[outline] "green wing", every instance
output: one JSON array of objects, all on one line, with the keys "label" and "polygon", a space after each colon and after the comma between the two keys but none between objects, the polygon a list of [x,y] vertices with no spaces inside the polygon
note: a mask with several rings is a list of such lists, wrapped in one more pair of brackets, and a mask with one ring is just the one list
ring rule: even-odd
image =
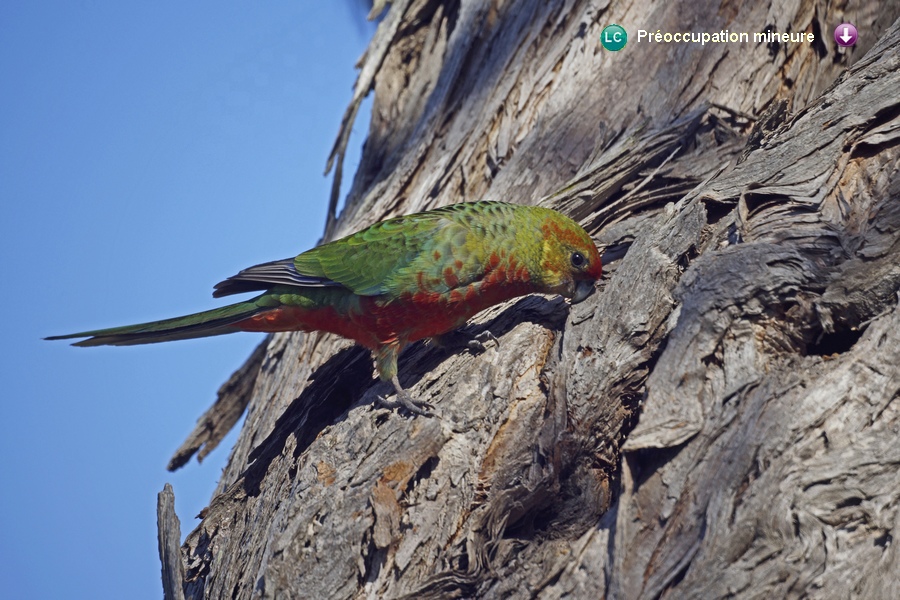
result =
[{"label": "green wing", "polygon": [[349,236],[312,249],[293,258],[253,266],[216,285],[214,295],[218,297],[236,293],[269,289],[274,286],[313,287],[343,286],[358,295],[369,296],[413,291],[424,281],[431,291],[445,292],[451,285],[442,281],[442,274],[447,265],[452,265],[458,286],[474,281],[482,274],[484,247],[478,240],[483,238],[484,231],[498,222],[505,228],[513,211],[522,210],[522,207],[496,202],[477,202],[451,205],[431,211],[404,216],[384,221]]},{"label": "green wing", "polygon": [[339,283],[359,295],[370,296],[393,292],[399,278],[413,269],[417,270],[430,260],[426,253],[440,239],[459,236],[464,240],[467,232],[465,227],[451,219],[442,211],[431,211],[383,221],[348,237],[320,246],[297,256],[292,262],[297,272],[309,277],[320,278]]}]

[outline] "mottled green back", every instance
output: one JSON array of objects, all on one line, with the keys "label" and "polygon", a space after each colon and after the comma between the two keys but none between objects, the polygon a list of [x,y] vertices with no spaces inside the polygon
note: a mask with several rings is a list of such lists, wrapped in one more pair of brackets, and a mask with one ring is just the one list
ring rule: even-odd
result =
[{"label": "mottled green back", "polygon": [[[424,285],[431,291],[440,293],[450,289],[445,273],[449,267],[453,275],[449,283],[464,285],[476,280],[482,275],[485,263],[492,252],[511,252],[514,245],[521,261],[528,259],[522,254],[533,254],[536,260],[540,253],[540,218],[549,210],[496,202],[477,202],[456,204],[430,211],[383,221],[350,236],[320,246],[295,257],[294,266],[303,275],[325,278],[340,283],[359,295],[397,295],[419,289]],[[527,245],[529,239],[538,243]]]}]

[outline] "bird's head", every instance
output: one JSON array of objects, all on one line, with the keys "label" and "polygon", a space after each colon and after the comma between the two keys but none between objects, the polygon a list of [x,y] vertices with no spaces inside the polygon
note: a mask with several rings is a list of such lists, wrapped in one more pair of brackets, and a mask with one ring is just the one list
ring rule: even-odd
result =
[{"label": "bird's head", "polygon": [[558,212],[547,210],[547,215],[542,224],[541,276],[543,286],[548,293],[557,293],[570,299],[573,304],[583,301],[593,292],[595,282],[601,277],[602,269],[601,258],[594,242],[583,228],[572,220]]}]

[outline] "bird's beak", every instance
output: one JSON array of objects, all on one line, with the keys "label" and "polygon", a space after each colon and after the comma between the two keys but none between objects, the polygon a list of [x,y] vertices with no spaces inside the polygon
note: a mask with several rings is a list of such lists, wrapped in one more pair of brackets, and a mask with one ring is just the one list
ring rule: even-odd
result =
[{"label": "bird's beak", "polygon": [[576,304],[581,302],[590,296],[594,292],[595,286],[594,282],[589,280],[582,280],[577,282],[574,294],[571,299],[571,304]]}]

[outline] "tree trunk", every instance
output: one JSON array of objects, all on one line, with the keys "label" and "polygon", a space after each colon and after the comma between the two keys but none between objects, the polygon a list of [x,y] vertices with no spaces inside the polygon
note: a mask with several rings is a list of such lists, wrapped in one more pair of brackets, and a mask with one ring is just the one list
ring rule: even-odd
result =
[{"label": "tree trunk", "polygon": [[[469,326],[474,333],[489,328],[501,342],[481,355],[416,343],[400,357],[401,383],[416,397],[437,405],[438,418],[410,418],[372,405],[379,392],[368,352],[330,334],[276,334],[223,390],[228,417],[204,416],[209,436],[194,438],[172,464],[185,461],[199,445],[214,446],[247,403],[247,419],[210,506],[182,548],[186,598],[544,598],[893,597],[900,561],[893,541],[900,531],[900,402],[900,309],[900,6],[852,0],[840,10],[828,2],[676,3],[528,0],[509,2],[398,0],[392,3],[361,63],[360,79],[333,156],[338,171],[359,100],[373,88],[375,96],[369,137],[341,218],[329,224],[328,235],[342,236],[381,219],[456,202],[491,199],[555,207],[583,222],[603,251],[606,274],[598,294],[571,308],[557,297],[528,297],[483,312]],[[637,41],[639,30],[813,33],[815,42],[678,44]],[[600,31],[610,22],[625,26],[630,42],[617,54],[600,48]],[[846,18],[855,22],[861,39],[852,51],[835,47],[832,28]]]}]

